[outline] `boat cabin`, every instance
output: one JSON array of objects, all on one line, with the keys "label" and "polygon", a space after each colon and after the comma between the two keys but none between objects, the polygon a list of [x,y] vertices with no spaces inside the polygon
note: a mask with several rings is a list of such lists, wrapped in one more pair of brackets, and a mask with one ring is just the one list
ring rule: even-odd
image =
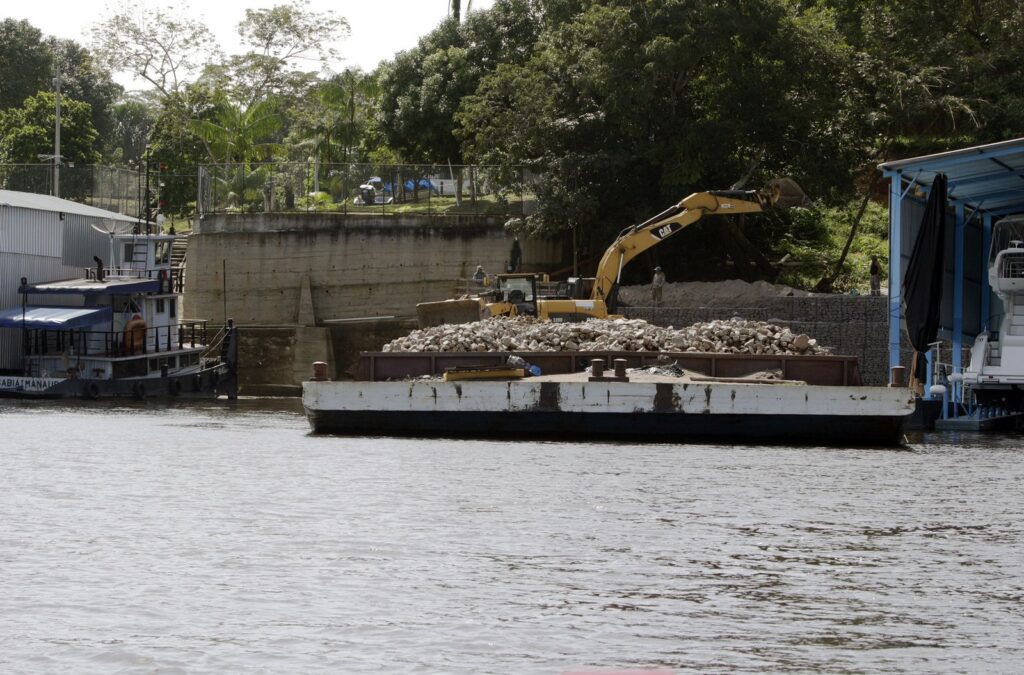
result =
[{"label": "boat cabin", "polygon": [[102,380],[167,376],[192,369],[199,371],[207,358],[210,344],[206,321],[181,321],[181,279],[171,265],[171,251],[176,237],[172,235],[110,234],[109,260],[94,259],[96,264],[83,270],[81,278],[43,282],[22,278],[19,290],[23,305],[0,312],[0,328],[21,329],[26,377],[75,378]]}]

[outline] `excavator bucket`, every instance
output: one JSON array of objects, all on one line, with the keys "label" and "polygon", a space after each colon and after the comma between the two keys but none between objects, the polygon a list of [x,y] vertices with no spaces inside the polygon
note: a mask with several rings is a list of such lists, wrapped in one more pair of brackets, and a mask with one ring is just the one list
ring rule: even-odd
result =
[{"label": "excavator bucket", "polygon": [[416,305],[418,326],[423,328],[445,324],[451,324],[470,323],[480,320],[481,304],[477,298],[465,298],[421,303]]},{"label": "excavator bucket", "polygon": [[775,208],[789,208],[810,205],[811,201],[797,183],[792,179],[788,177],[774,179],[769,183],[768,188],[771,193],[771,202]]}]

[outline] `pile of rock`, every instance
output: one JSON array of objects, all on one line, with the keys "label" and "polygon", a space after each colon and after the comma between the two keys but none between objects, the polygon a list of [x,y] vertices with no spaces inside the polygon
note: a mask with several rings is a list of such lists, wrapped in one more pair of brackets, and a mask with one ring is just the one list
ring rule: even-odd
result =
[{"label": "pile of rock", "polygon": [[520,351],[651,351],[773,354],[823,354],[829,351],[807,335],[791,333],[790,329],[763,322],[734,319],[697,323],[684,329],[663,328],[638,319],[593,319],[580,323],[554,323],[523,317],[509,318],[497,317],[466,324],[449,324],[417,330],[384,346],[384,352],[497,352]]}]

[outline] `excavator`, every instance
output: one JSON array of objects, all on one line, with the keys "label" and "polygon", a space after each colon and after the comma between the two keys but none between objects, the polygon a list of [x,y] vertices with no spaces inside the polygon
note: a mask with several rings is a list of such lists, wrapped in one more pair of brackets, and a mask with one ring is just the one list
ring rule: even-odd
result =
[{"label": "excavator", "polygon": [[774,209],[805,205],[809,200],[799,186],[790,178],[781,178],[770,182],[767,187],[757,190],[733,190],[698,192],[690,195],[671,207],[641,223],[625,228],[603,254],[594,278],[572,278],[559,284],[553,295],[538,293],[538,277],[533,274],[511,274],[497,275],[492,288],[467,298],[417,304],[417,313],[421,327],[447,323],[469,322],[493,316],[530,316],[555,322],[583,321],[589,318],[607,318],[617,310],[617,295],[623,269],[632,259],[706,216],[760,213]]}]

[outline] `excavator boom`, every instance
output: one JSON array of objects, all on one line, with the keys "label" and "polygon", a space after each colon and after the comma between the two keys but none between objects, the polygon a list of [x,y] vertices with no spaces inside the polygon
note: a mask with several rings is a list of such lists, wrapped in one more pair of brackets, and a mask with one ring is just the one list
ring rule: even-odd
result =
[{"label": "excavator boom", "polygon": [[605,302],[614,312],[615,294],[624,266],[639,254],[658,244],[707,215],[737,215],[747,213],[760,213],[774,208],[797,206],[807,203],[807,197],[793,180],[787,178],[774,181],[766,188],[759,190],[735,190],[702,192],[691,194],[677,204],[648,220],[623,230],[604,254],[598,266],[592,296],[592,300]]}]

